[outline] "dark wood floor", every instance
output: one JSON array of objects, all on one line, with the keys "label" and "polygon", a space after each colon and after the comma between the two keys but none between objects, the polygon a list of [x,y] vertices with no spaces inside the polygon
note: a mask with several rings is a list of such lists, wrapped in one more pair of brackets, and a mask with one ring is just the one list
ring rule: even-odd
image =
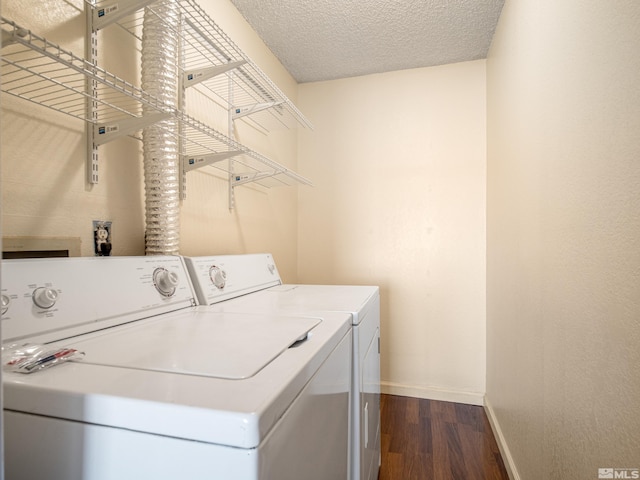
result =
[{"label": "dark wood floor", "polygon": [[507,473],[483,407],[454,403],[382,394],[381,399],[381,439],[382,461],[379,480],[508,480]]}]

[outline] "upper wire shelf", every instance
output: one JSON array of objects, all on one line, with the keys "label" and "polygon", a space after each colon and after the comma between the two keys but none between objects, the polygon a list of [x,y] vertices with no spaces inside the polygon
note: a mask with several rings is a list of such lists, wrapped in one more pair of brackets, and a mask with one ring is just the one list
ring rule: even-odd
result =
[{"label": "upper wire shelf", "polygon": [[[175,30],[175,34],[180,38],[182,47],[182,61],[177,65],[185,88],[196,87],[205,95],[215,102],[223,105],[231,112],[232,120],[242,118],[266,131],[282,128],[292,128],[299,125],[312,129],[312,124],[268,77],[220,28],[194,0],[178,0],[181,13],[181,27]],[[142,25],[145,13],[150,15],[155,14],[162,19],[161,15],[155,12],[153,2],[147,0],[142,2],[136,2],[138,11],[134,5],[125,12],[129,15],[123,16],[125,10],[121,8],[122,13],[114,21],[141,41],[142,37]],[[94,7],[103,13],[100,25],[106,25],[114,2],[103,0]],[[140,3],[147,5],[144,9],[140,8]]]},{"label": "upper wire shelf", "polygon": [[[164,104],[156,98],[130,83],[20,26],[8,19],[0,16],[0,27],[2,35],[1,76],[1,90],[5,93],[43,106],[89,123],[93,126],[88,132],[96,146],[124,135],[140,138],[140,131],[145,127],[172,118],[177,120],[181,127],[169,130],[174,136],[180,137],[185,148],[184,163],[204,161],[224,171],[231,176],[232,184],[241,184],[253,181],[266,187],[299,183],[307,184],[311,182],[283,166],[257,153],[181,111]],[[220,162],[221,157],[234,159],[234,169],[224,167],[226,162]]]},{"label": "upper wire shelf", "polygon": [[[167,109],[158,100],[127,81],[123,80],[78,56],[17,25],[11,20],[0,17],[0,27],[2,32],[1,79],[1,88],[3,92],[88,122],[97,125],[113,125],[123,121],[141,120],[144,109],[152,114],[167,114]],[[87,90],[87,80],[94,80],[98,94],[94,96]],[[96,115],[90,115],[87,106],[89,98],[93,105]]]}]

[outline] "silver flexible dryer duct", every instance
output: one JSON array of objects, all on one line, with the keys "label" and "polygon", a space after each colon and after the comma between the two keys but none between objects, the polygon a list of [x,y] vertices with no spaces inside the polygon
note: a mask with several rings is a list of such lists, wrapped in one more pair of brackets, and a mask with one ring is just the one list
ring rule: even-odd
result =
[{"label": "silver flexible dryer duct", "polygon": [[[145,233],[145,250],[147,255],[171,255],[179,253],[180,206],[179,193],[179,163],[178,122],[172,118],[155,124],[144,129],[143,136],[146,228]],[[176,33],[179,27],[179,7],[176,0],[164,0],[154,4],[153,12],[146,11],[143,23],[141,66],[142,75],[141,88],[170,107],[176,108],[178,90],[178,75],[176,67],[178,56],[179,40]]]}]

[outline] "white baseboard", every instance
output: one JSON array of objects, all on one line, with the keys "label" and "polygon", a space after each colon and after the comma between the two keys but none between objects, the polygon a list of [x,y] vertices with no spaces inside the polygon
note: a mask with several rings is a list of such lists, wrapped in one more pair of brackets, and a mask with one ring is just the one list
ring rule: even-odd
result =
[{"label": "white baseboard", "polygon": [[503,434],[490,402],[485,395],[484,402],[484,408],[498,445],[506,469],[510,479],[513,480],[520,480],[520,477],[516,468],[513,458],[507,445]]},{"label": "white baseboard", "polygon": [[448,390],[436,387],[409,385],[381,381],[381,392],[387,394],[412,397],[468,404],[482,406],[484,399],[484,393],[476,392],[471,392]]}]

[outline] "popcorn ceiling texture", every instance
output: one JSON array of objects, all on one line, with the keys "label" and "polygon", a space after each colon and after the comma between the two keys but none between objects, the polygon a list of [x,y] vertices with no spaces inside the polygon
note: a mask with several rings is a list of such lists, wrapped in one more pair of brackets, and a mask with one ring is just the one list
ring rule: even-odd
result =
[{"label": "popcorn ceiling texture", "polygon": [[303,83],[481,59],[486,57],[504,0],[316,0],[312,2],[301,2],[297,0],[230,0],[297,81]]}]

